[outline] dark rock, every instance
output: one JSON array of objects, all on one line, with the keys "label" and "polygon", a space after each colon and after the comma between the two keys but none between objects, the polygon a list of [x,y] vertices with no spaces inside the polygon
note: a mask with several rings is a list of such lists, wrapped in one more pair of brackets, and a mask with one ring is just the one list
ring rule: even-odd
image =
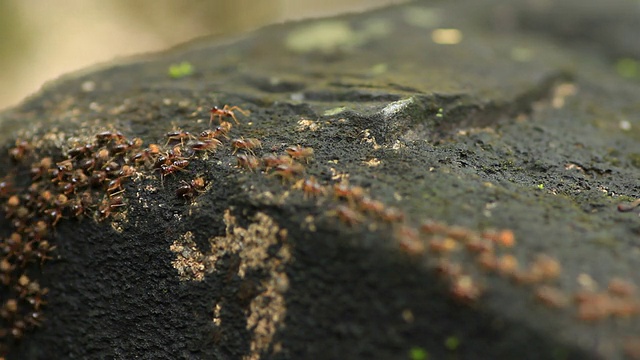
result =
[{"label": "dark rock", "polygon": [[[8,268],[3,270],[2,349],[12,359],[88,358],[283,359],[420,359],[424,349],[431,358],[608,359],[640,357],[640,299],[630,286],[638,281],[640,219],[635,211],[619,212],[616,205],[638,198],[639,81],[618,76],[613,66],[617,57],[640,57],[636,36],[640,17],[636,2],[613,0],[601,8],[577,1],[494,1],[414,3],[358,15],[276,26],[227,42],[204,40],[166,52],[72,75],[49,85],[18,107],[1,113],[3,153],[0,169],[11,186],[0,188],[2,249]],[[251,111],[250,116],[234,110],[238,121],[214,152],[190,155],[193,138],[172,142],[184,152],[158,164],[159,156],[171,156],[165,133],[178,129],[197,134],[209,127],[209,107],[227,105]],[[250,156],[238,167],[236,155],[284,154],[288,146],[313,147],[313,155],[285,167],[253,170]],[[77,181],[74,169],[89,176],[106,170],[109,162],[132,166],[134,173],[107,172],[94,188]],[[169,65],[185,61],[193,65],[194,73],[179,79],[168,76]],[[12,232],[19,233],[28,245],[10,249]],[[22,274],[41,285],[38,291],[20,286]],[[255,149],[233,151],[231,139],[241,139]],[[323,188],[305,185],[301,182],[312,175]],[[334,185],[349,179],[342,198]],[[142,150],[156,142],[162,153]],[[10,331],[25,328],[20,340]],[[47,230],[36,236],[38,220]],[[38,294],[47,304],[32,305]],[[62,200],[66,182],[74,185]],[[42,251],[45,240],[56,249]],[[106,130],[110,139],[95,139]],[[85,191],[94,200],[82,202]],[[98,163],[89,169],[86,158]],[[139,149],[132,139],[145,141]]]}]

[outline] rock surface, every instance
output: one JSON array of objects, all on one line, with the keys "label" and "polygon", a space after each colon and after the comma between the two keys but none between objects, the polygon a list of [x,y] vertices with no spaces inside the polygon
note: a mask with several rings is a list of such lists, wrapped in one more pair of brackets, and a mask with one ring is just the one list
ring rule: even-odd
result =
[{"label": "rock surface", "polygon": [[[0,226],[5,259],[2,318],[4,349],[10,359],[87,358],[282,359],[381,359],[502,358],[535,359],[640,358],[640,300],[632,285],[640,282],[640,220],[636,211],[620,212],[616,206],[636,199],[640,190],[640,81],[627,70],[621,77],[614,66],[619,58],[640,58],[638,2],[617,0],[598,6],[580,1],[485,1],[418,2],[363,14],[270,27],[231,41],[205,40],[169,51],[69,76],[51,84],[18,107],[0,114],[6,156],[0,159],[1,174],[10,186],[0,188],[3,204]],[[230,130],[214,151],[191,153],[197,141],[191,137],[168,142],[165,133],[179,129],[195,135],[209,128],[210,106],[239,106]],[[269,153],[284,155],[292,145],[312,148],[314,154],[269,170],[252,162]],[[65,189],[77,170],[89,176],[104,170],[109,180]],[[194,72],[170,78],[168,68],[183,61],[191,64]],[[12,232],[26,238],[20,249],[10,248]],[[40,253],[30,248],[46,241],[57,248]],[[28,250],[53,259],[18,258]],[[40,291],[29,290],[21,275],[40,285]],[[158,163],[175,146],[183,152]],[[233,138],[254,148],[234,149]],[[35,307],[34,298],[41,293],[47,303]],[[120,170],[108,172],[109,162],[116,162]],[[35,236],[38,220],[47,226]],[[71,203],[84,205],[78,213]],[[82,203],[82,193],[93,199]]]}]

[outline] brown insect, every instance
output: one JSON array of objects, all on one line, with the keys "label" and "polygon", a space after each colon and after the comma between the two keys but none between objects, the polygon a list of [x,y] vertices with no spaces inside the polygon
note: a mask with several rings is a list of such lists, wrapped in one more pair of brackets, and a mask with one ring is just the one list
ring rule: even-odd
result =
[{"label": "brown insect", "polygon": [[240,154],[236,156],[237,160],[237,165],[238,167],[247,169],[252,171],[258,167],[259,167],[260,163],[258,159],[254,156],[250,155]]},{"label": "brown insect", "polygon": [[225,138],[229,138],[228,137],[227,135],[231,128],[231,124],[227,122],[222,122],[229,125],[224,126],[222,125],[218,126],[213,130],[205,130],[200,133],[198,137],[199,140],[207,140],[217,138],[221,136]]},{"label": "brown insect", "polygon": [[382,220],[388,222],[399,222],[403,221],[405,216],[403,212],[399,209],[395,207],[387,207],[389,208],[385,208],[383,212],[379,214]]},{"label": "brown insect", "polygon": [[425,251],[425,247],[424,243],[420,238],[417,231],[413,228],[407,226],[403,226],[397,231],[396,236],[400,249],[407,254],[413,256],[417,256],[422,255]]},{"label": "brown insect", "polygon": [[603,294],[593,293],[581,292],[576,295],[575,300],[579,303],[578,308],[577,316],[580,320],[590,322],[602,320],[608,317],[611,313],[611,308],[610,297]]},{"label": "brown insect", "polygon": [[85,207],[81,199],[77,198],[70,202],[68,207],[72,215],[77,218],[83,215],[85,211]]},{"label": "brown insect", "polygon": [[183,185],[180,186],[176,191],[176,196],[190,199],[194,197],[195,195],[204,191],[205,183],[204,178],[200,177],[191,180],[188,184],[186,181],[182,181]]},{"label": "brown insect", "polygon": [[135,174],[135,168],[129,165],[123,165],[119,172],[118,172],[117,176],[123,178],[129,177]]},{"label": "brown insect", "polygon": [[56,164],[55,168],[51,169],[50,168],[50,172],[52,177],[51,181],[55,183],[55,182],[59,182],[64,181],[66,177],[70,174],[73,169],[73,163],[71,159],[67,159]]},{"label": "brown insect", "polygon": [[482,237],[488,240],[490,240],[501,246],[506,247],[510,247],[514,246],[515,242],[515,236],[512,230],[506,230],[498,231],[488,230],[482,233]]},{"label": "brown insect", "polygon": [[482,294],[482,289],[477,285],[476,285],[471,276],[465,275],[454,278],[450,291],[455,300],[466,303],[472,303],[476,301]]},{"label": "brown insect", "polygon": [[59,182],[58,185],[58,190],[62,192],[63,194],[67,195],[71,194],[75,192],[75,187],[73,183],[69,182]]},{"label": "brown insect", "polygon": [[349,186],[346,182],[335,184],[333,188],[334,196],[339,199],[346,199],[352,207],[354,206],[357,200],[361,199],[365,194],[364,188],[357,186]]},{"label": "brown insect", "polygon": [[298,145],[296,146],[292,146],[285,148],[285,152],[294,159],[304,159],[308,163],[309,157],[313,156],[314,152],[313,148],[307,147],[302,147]]},{"label": "brown insect", "polygon": [[495,272],[498,268],[498,260],[496,256],[493,252],[489,251],[490,252],[484,252],[479,255],[476,259],[481,268],[485,270],[486,271]]},{"label": "brown insect", "polygon": [[32,180],[36,180],[42,177],[46,174],[47,174],[49,170],[53,164],[53,161],[51,157],[44,157],[37,163],[32,164],[31,170]]},{"label": "brown insect", "polygon": [[161,174],[165,176],[173,173],[178,171],[182,171],[189,165],[189,161],[184,159],[180,160],[176,160],[174,161],[170,164],[162,164],[160,167]]},{"label": "brown insect", "polygon": [[230,107],[226,105],[221,109],[215,106],[210,109],[211,118],[210,116],[210,126],[216,116],[221,124],[222,122],[222,117],[230,117],[234,120],[236,124],[240,124],[236,117],[234,113],[236,110],[243,114],[244,116],[248,116],[250,112],[242,109],[237,106]]},{"label": "brown insect", "polygon": [[67,155],[72,158],[76,158],[81,156],[85,156],[89,154],[93,151],[95,145],[91,144],[83,144],[70,149],[67,151]]},{"label": "brown insect", "polygon": [[282,164],[277,166],[272,174],[279,177],[283,180],[293,181],[297,175],[304,173],[304,166],[298,163],[293,163],[289,164]]},{"label": "brown insect", "polygon": [[449,253],[455,250],[458,246],[457,242],[453,239],[449,237],[444,238],[440,237],[434,237],[428,241],[428,248],[430,252],[438,254],[442,254]]},{"label": "brown insect", "polygon": [[78,168],[82,170],[88,171],[92,170],[95,166],[96,164],[96,160],[93,158],[85,158],[87,159],[82,159],[78,164]]},{"label": "brown insect", "polygon": [[124,140],[125,138],[123,134],[119,132],[115,131],[116,132],[110,131],[105,131],[100,133],[99,133],[95,136],[98,143],[105,143],[115,139],[116,142],[120,142]]},{"label": "brown insect", "polygon": [[261,159],[266,171],[268,171],[272,168],[274,168],[280,165],[286,164],[290,164],[294,161],[290,156],[282,155],[278,156],[272,153],[270,154],[265,154]]},{"label": "brown insect", "polygon": [[119,190],[123,190],[122,185],[122,177],[119,177],[109,181],[107,185],[107,189],[106,191],[109,196],[113,195],[115,193],[121,191]]},{"label": "brown insect", "polygon": [[632,282],[618,278],[613,278],[609,281],[608,288],[608,292],[613,295],[620,297],[631,297],[636,291],[636,286]]},{"label": "brown insect", "polygon": [[41,266],[46,260],[54,259],[49,254],[54,250],[56,249],[56,246],[52,246],[47,240],[43,240],[41,241],[40,241],[36,250],[35,253],[36,258],[40,260],[40,261]]},{"label": "brown insect", "polygon": [[384,205],[381,201],[371,199],[367,196],[363,196],[358,202],[358,206],[361,211],[373,214],[381,214],[384,210]]},{"label": "brown insect", "polygon": [[150,144],[148,148],[145,149],[141,152],[135,154],[131,157],[131,161],[132,161],[136,164],[143,163],[148,166],[154,162],[156,157],[161,153],[161,149],[159,145],[155,144]]},{"label": "brown insect", "polygon": [[98,171],[93,171],[90,178],[90,184],[94,187],[101,187],[103,183],[107,178],[107,175],[105,171],[101,170],[96,170]]},{"label": "brown insect", "polygon": [[531,272],[537,276],[541,280],[552,280],[557,278],[561,274],[562,270],[560,263],[555,259],[545,254],[541,254],[536,257],[531,267]]},{"label": "brown insect", "polygon": [[444,279],[449,280],[457,278],[461,276],[463,272],[462,266],[460,264],[451,261],[447,259],[441,259],[433,268],[438,276]]},{"label": "brown insect", "polygon": [[421,224],[420,229],[423,233],[428,234],[439,233],[443,233],[445,232],[449,229],[446,225],[439,222],[433,221],[429,220],[431,221],[426,221]]},{"label": "brown insect", "polygon": [[362,215],[348,207],[343,205],[339,205],[333,210],[328,212],[328,214],[338,217],[341,221],[350,226],[354,225],[363,221],[364,219]]},{"label": "brown insect", "polygon": [[124,200],[123,200],[122,196],[115,196],[111,197],[106,197],[101,203],[98,209],[99,219],[103,220],[109,217],[118,207],[125,206]]},{"label": "brown insect", "polygon": [[94,154],[94,158],[96,161],[96,166],[102,167],[101,166],[109,161],[111,157],[109,150],[105,148],[101,148],[96,152]]},{"label": "brown insect", "polygon": [[465,243],[466,249],[470,252],[477,253],[492,252],[494,248],[493,247],[493,243],[487,240],[476,237],[472,237]]},{"label": "brown insect", "polygon": [[13,324],[10,331],[11,336],[16,339],[21,339],[24,333],[27,329],[27,324],[22,320],[15,320]]},{"label": "brown insect", "polygon": [[167,137],[167,141],[165,145],[166,146],[173,141],[180,141],[181,145],[183,145],[185,140],[189,140],[195,137],[189,133],[190,132],[179,130],[175,131],[169,132],[165,134],[165,137]]},{"label": "brown insect", "polygon": [[294,188],[302,190],[305,198],[312,196],[324,195],[326,193],[326,189],[317,181],[315,177],[311,176],[310,178],[299,180],[294,186]]},{"label": "brown insect", "polygon": [[556,308],[562,308],[567,306],[569,302],[568,297],[560,290],[556,288],[544,285],[536,288],[535,293],[536,299],[545,305],[549,307]]},{"label": "brown insect", "polygon": [[1,181],[0,182],[0,198],[8,197],[12,192],[13,190],[13,186],[11,182],[7,180],[3,180]]},{"label": "brown insect", "polygon": [[42,289],[38,292],[27,297],[27,302],[32,305],[35,310],[37,311],[39,310],[41,306],[46,304],[46,301],[42,298],[48,293],[49,289],[47,288],[43,288],[45,289]]},{"label": "brown insect", "polygon": [[60,208],[52,208],[48,209],[45,209],[44,212],[45,215],[48,216],[51,222],[51,226],[55,227],[56,225],[62,217],[62,209]]},{"label": "brown insect", "polygon": [[231,144],[234,149],[233,154],[234,154],[238,151],[236,150],[242,149],[246,150],[251,153],[253,153],[253,149],[257,147],[261,147],[261,143],[259,139],[252,138],[246,139],[242,138],[240,139],[236,139],[232,140]]},{"label": "brown insect", "polygon": [[637,207],[640,206],[640,199],[638,199],[632,202],[626,202],[620,203],[617,207],[619,212],[627,212],[631,211]]},{"label": "brown insect", "polygon": [[129,151],[130,149],[130,144],[126,142],[122,142],[124,143],[117,143],[111,146],[109,150],[111,156],[115,157],[119,155],[123,154]]},{"label": "brown insect", "polygon": [[452,227],[447,227],[446,232],[448,236],[460,241],[466,241],[471,239],[474,238],[474,233],[470,230],[466,228],[459,226],[450,226]]},{"label": "brown insect", "polygon": [[517,272],[519,267],[519,263],[516,257],[510,254],[506,254],[498,258],[497,266],[498,265],[497,269],[499,273],[505,276],[512,276]]},{"label": "brown insect", "polygon": [[201,141],[196,142],[192,144],[191,143],[191,148],[196,151],[214,152],[218,147],[222,145],[222,142],[214,138],[210,138],[212,139],[208,139]]},{"label": "brown insect", "polygon": [[9,150],[9,154],[14,161],[21,161],[27,154],[27,153],[31,151],[31,146],[28,142],[23,140],[17,139],[15,143],[15,147]]}]

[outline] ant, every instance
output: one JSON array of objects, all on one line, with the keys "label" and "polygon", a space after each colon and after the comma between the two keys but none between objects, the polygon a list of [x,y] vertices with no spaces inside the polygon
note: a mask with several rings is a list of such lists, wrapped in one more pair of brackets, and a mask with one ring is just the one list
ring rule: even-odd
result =
[{"label": "ant", "polygon": [[194,197],[198,193],[204,192],[205,180],[201,177],[191,180],[188,184],[185,180],[182,181],[183,185],[180,186],[176,191],[176,196],[190,199]]},{"label": "ant", "polygon": [[458,301],[465,303],[472,303],[476,301],[482,294],[482,290],[479,286],[475,284],[472,277],[468,275],[463,275],[454,279],[452,284],[450,290],[451,295]]},{"label": "ant", "polygon": [[272,153],[270,154],[266,154],[262,157],[262,161],[265,168],[265,172],[280,165],[284,164],[288,165],[292,163],[292,158],[286,155],[284,155],[276,156],[276,155]]},{"label": "ant", "polygon": [[108,195],[112,195],[118,192],[123,189],[122,186],[122,177],[118,177],[108,182],[107,189],[106,191]]},{"label": "ant", "polygon": [[91,144],[85,144],[83,145],[77,146],[69,150],[68,149],[67,155],[71,158],[76,158],[80,156],[90,154],[93,150],[95,145]]},{"label": "ant", "polygon": [[352,207],[356,201],[361,199],[365,196],[365,192],[363,188],[358,186],[351,187],[345,182],[342,183],[334,184],[334,195],[338,200],[343,198],[347,200]]},{"label": "ant", "polygon": [[155,144],[150,144],[148,148],[145,149],[141,152],[135,154],[131,157],[131,161],[135,163],[136,165],[142,162],[144,162],[147,167],[150,163],[154,161],[154,157],[160,154],[161,150],[159,145]]},{"label": "ant", "polygon": [[2,180],[1,182],[0,180],[0,198],[8,197],[12,192],[13,190],[13,186],[11,182],[6,180]]},{"label": "ant", "polygon": [[302,190],[305,198],[311,196],[315,196],[322,195],[326,194],[326,190],[316,179],[312,176],[307,179],[299,180],[294,186],[294,188]]},{"label": "ant", "polygon": [[52,227],[55,227],[56,225],[62,217],[62,211],[60,207],[45,209],[44,214],[48,216],[50,218]]},{"label": "ant", "polygon": [[304,171],[304,166],[298,163],[293,163],[289,164],[281,164],[276,167],[273,174],[280,177],[284,180],[292,181],[296,175],[302,174]]},{"label": "ant", "polygon": [[34,294],[27,297],[27,302],[32,305],[35,310],[38,311],[43,304],[44,306],[47,302],[42,298],[49,292],[49,288],[45,288]]},{"label": "ant", "polygon": [[160,170],[163,176],[164,175],[168,175],[174,173],[174,172],[183,170],[189,165],[189,161],[184,159],[178,159],[180,160],[175,160],[170,164],[163,164],[160,166]]},{"label": "ant", "polygon": [[135,173],[135,169],[128,165],[124,165],[120,171],[118,171],[118,177],[108,182],[106,191],[109,196],[118,193],[116,190],[122,190],[123,180],[131,176]]},{"label": "ant", "polygon": [[31,150],[31,146],[27,141],[23,140],[17,139],[15,143],[16,147],[9,149],[9,154],[14,161],[18,162],[22,160],[27,153]]},{"label": "ant", "polygon": [[50,171],[52,178],[51,182],[61,182],[65,180],[63,179],[70,174],[73,169],[73,163],[71,159],[67,159],[56,164],[56,168],[50,169]]},{"label": "ant", "polygon": [[296,146],[292,146],[285,148],[285,152],[294,159],[299,159],[304,158],[307,163],[308,163],[309,159],[309,157],[313,156],[314,152],[313,148],[307,147],[302,147],[298,145]]},{"label": "ant", "polygon": [[417,231],[413,228],[407,226],[403,226],[397,231],[398,244],[401,250],[409,255],[416,256],[423,254],[425,251],[425,246],[423,242],[420,238]]},{"label": "ant", "polygon": [[390,222],[399,222],[403,221],[405,216],[403,212],[399,209],[395,207],[387,207],[389,208],[385,208],[383,212],[379,214],[383,221]]},{"label": "ant", "polygon": [[248,169],[252,171],[259,166],[259,160],[254,156],[241,154],[236,156],[237,158],[237,166],[239,167]]},{"label": "ant", "polygon": [[95,187],[100,187],[103,183],[107,178],[107,174],[105,171],[99,170],[97,171],[93,171],[90,178],[90,184]]},{"label": "ant", "polygon": [[567,296],[560,290],[554,287],[543,285],[536,288],[535,293],[536,299],[546,306],[554,308],[563,308],[569,304],[569,300]]},{"label": "ant", "polygon": [[214,130],[205,130],[200,133],[198,139],[202,141],[216,138],[222,136],[228,139],[227,133],[230,131],[232,126],[231,123],[223,121],[221,125],[216,127]]},{"label": "ant", "polygon": [[74,193],[75,193],[75,187],[73,183],[67,182],[59,182],[58,185],[58,190],[62,192],[63,194],[68,195]]},{"label": "ant", "polygon": [[191,145],[191,148],[196,151],[200,151],[213,152],[220,146],[222,145],[222,142],[214,138],[210,138],[212,139],[204,139],[206,140],[196,142]]},{"label": "ant", "polygon": [[362,222],[364,219],[362,215],[348,207],[343,205],[339,205],[333,210],[328,212],[328,215],[334,216],[338,217],[341,221],[350,226]]},{"label": "ant", "polygon": [[246,139],[242,138],[240,139],[236,139],[232,140],[231,144],[234,149],[233,153],[231,154],[235,154],[239,149],[244,149],[251,153],[253,153],[252,149],[253,149],[257,147],[261,147],[262,145],[260,140],[253,138]]},{"label": "ant", "polygon": [[185,139],[192,139],[195,137],[190,133],[186,131],[178,130],[166,133],[165,135],[168,139],[165,145],[166,146],[173,141],[180,141],[181,145],[183,145]]},{"label": "ant", "polygon": [[189,165],[189,161],[185,159],[178,159],[176,160],[172,160],[174,161],[169,164],[160,164],[159,168],[161,175],[161,182],[163,183],[164,176],[166,176],[174,173],[178,171],[184,171],[185,168]]},{"label": "ant", "polygon": [[230,117],[234,120],[236,124],[240,124],[236,117],[235,118],[234,110],[236,110],[243,114],[244,116],[248,116],[250,112],[242,109],[237,106],[230,107],[226,105],[221,109],[215,106],[210,109],[211,118],[210,116],[210,126],[216,116],[218,117],[218,121],[222,124],[222,117]]},{"label": "ant", "polygon": [[110,216],[112,212],[116,210],[118,207],[125,206],[125,204],[122,196],[118,195],[113,197],[106,197],[101,203],[98,210],[99,215],[101,220],[106,218]]},{"label": "ant", "polygon": [[119,143],[125,139],[124,135],[118,131],[114,132],[109,131],[105,131],[95,135],[97,142],[100,144],[108,142],[112,140],[114,140],[118,143]]},{"label": "ant", "polygon": [[92,170],[95,166],[96,162],[94,158],[87,158],[80,161],[80,163],[78,165],[79,168],[83,170],[88,171]]},{"label": "ant", "polygon": [[33,163],[30,171],[32,176],[32,180],[34,181],[39,179],[43,177],[44,174],[48,173],[49,169],[53,165],[53,161],[51,157],[43,157],[39,162]]},{"label": "ant", "polygon": [[142,139],[138,138],[134,138],[136,139],[115,144],[111,147],[111,155],[114,156],[122,154],[124,154],[128,151],[139,148],[144,143]]},{"label": "ant", "polygon": [[106,163],[110,160],[110,154],[109,150],[105,148],[102,148],[94,154],[94,158],[100,166],[101,166]]},{"label": "ant", "polygon": [[638,199],[632,202],[625,202],[618,204],[617,209],[621,212],[627,212],[632,211],[632,210],[640,205],[640,199]]},{"label": "ant", "polygon": [[370,213],[375,214],[379,214],[383,212],[384,210],[384,204],[380,201],[371,199],[371,198],[367,196],[363,196],[359,201],[358,204],[361,211]]}]

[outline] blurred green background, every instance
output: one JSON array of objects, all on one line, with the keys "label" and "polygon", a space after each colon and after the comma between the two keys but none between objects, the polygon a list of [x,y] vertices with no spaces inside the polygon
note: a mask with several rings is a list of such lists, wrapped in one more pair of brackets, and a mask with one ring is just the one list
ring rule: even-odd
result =
[{"label": "blurred green background", "polygon": [[63,74],[95,64],[130,55],[156,51],[199,37],[211,34],[233,34],[284,21],[362,11],[404,1],[399,0],[189,0],[7,0],[0,0],[0,109],[15,105],[27,96],[37,91],[42,84]]}]

